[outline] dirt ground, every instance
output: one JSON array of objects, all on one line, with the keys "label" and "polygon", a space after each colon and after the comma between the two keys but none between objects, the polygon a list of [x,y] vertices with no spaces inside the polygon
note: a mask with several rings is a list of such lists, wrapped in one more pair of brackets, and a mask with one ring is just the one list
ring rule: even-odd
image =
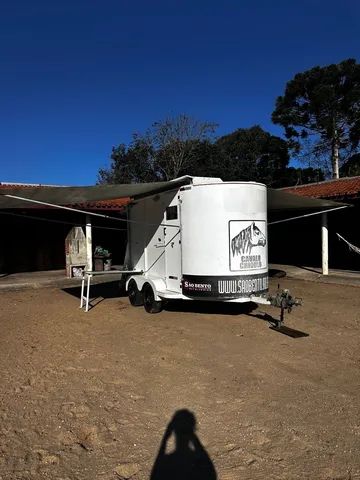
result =
[{"label": "dirt ground", "polygon": [[[126,298],[116,297],[110,287],[98,292],[107,297],[87,314],[79,310],[77,292],[48,289],[1,293],[0,330],[0,479],[111,480],[129,478],[136,480],[192,479],[203,480],[308,479],[360,479],[360,288],[281,279],[281,286],[304,298],[304,304],[287,317],[287,326],[308,334],[294,338],[271,330],[260,312],[277,313],[273,308],[263,307],[253,310],[230,306],[185,302],[157,315],[147,315],[143,309],[131,307]],[[196,421],[196,434],[193,430],[194,414]]]}]

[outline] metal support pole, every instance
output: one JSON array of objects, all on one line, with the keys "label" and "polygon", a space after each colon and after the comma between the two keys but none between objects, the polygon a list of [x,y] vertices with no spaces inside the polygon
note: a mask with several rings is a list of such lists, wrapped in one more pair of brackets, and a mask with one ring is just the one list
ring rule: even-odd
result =
[{"label": "metal support pole", "polygon": [[328,223],[327,214],[323,213],[321,217],[322,222],[321,225],[322,250],[322,274],[327,276],[329,272],[328,263],[329,254],[328,249]]},{"label": "metal support pole", "polygon": [[86,215],[86,244],[87,264],[86,269],[87,271],[91,271],[93,270],[92,241],[92,230],[91,217],[90,215]]},{"label": "metal support pole", "polygon": [[89,308],[89,303],[90,287],[92,274],[88,274],[87,277],[87,288],[86,301],[85,312],[88,312]]},{"label": "metal support pole", "polygon": [[80,309],[84,308],[83,307],[84,299],[84,292],[85,278],[85,274],[83,273],[82,279],[81,290],[81,294]]}]

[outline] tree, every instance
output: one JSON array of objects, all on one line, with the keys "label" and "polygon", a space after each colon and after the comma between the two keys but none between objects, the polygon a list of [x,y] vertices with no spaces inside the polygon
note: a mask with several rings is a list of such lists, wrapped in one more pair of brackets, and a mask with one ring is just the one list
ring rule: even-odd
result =
[{"label": "tree", "polygon": [[303,145],[303,141],[311,138],[312,152],[316,156],[326,153],[331,160],[331,170],[334,178],[339,178],[339,165],[341,152],[344,157],[358,148],[360,140],[360,65],[353,59],[348,59],[338,64],[334,64],[323,67],[318,66],[297,75],[287,83],[284,95],[278,97],[272,117],[273,122],[284,127],[286,136],[292,149],[299,154]]},{"label": "tree", "polygon": [[216,142],[219,152],[219,156],[222,162],[221,174],[219,175],[225,180],[251,180],[265,183],[270,186],[280,186],[278,181],[288,164],[289,160],[288,146],[286,141],[265,131],[260,126],[256,125],[246,129],[239,129],[229,134],[219,138]]},{"label": "tree", "polygon": [[215,142],[209,140],[205,140],[200,142],[196,142],[193,153],[194,161],[181,171],[181,175],[199,176],[206,177],[218,177],[222,178],[224,176],[226,167],[219,148]]},{"label": "tree", "polygon": [[169,117],[162,121],[154,123],[144,136],[142,140],[150,145],[154,153],[154,162],[157,168],[162,174],[163,180],[170,180],[176,178],[196,161],[196,151],[200,143],[210,139],[216,129],[217,125],[213,123],[199,121],[184,114],[174,117]]},{"label": "tree", "polygon": [[112,149],[110,167],[100,169],[98,175],[98,184],[152,182],[168,180],[183,175],[210,177],[218,177],[225,181],[251,180],[264,183],[275,188],[323,180],[322,172],[313,168],[303,169],[288,168],[289,157],[288,146],[286,141],[265,131],[258,125],[245,129],[239,129],[214,141],[212,134],[215,127],[213,124],[197,122],[186,115],[156,123],[143,134],[134,134],[130,145],[120,144]]},{"label": "tree", "polygon": [[324,173],[321,169],[315,169],[311,167],[303,168],[299,168],[289,167],[282,171],[277,180],[277,187],[283,187],[300,185],[323,181],[325,180]]},{"label": "tree", "polygon": [[180,115],[176,117],[169,117],[162,121],[156,122],[143,134],[134,134],[130,145],[121,144],[112,148],[110,168],[100,168],[98,175],[98,183],[134,183],[170,180],[189,172],[196,164],[198,156],[203,144],[210,145],[212,136],[217,126],[213,123],[199,121],[186,115]]},{"label": "tree", "polygon": [[153,159],[153,152],[152,147],[136,135],[134,135],[131,144],[127,147],[124,143],[112,148],[111,159],[111,164],[109,168],[103,168],[99,170],[97,184],[135,183],[148,182],[153,182],[161,180],[161,176],[157,169]]},{"label": "tree", "polygon": [[359,153],[352,156],[340,169],[340,176],[342,177],[346,177],[359,176],[360,174],[360,153]]}]

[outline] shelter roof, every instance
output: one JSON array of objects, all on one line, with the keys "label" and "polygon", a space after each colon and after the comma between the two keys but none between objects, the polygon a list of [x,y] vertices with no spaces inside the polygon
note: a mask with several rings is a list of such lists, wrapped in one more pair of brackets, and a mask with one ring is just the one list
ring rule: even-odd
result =
[{"label": "shelter roof", "polygon": [[346,177],[338,179],[334,179],[317,183],[313,183],[309,184],[283,188],[282,191],[305,197],[322,198],[329,198],[345,200],[355,198],[360,196],[360,175],[355,177]]},{"label": "shelter roof", "polygon": [[[79,203],[64,204],[64,206],[70,206],[74,208],[88,210],[96,210],[121,211],[132,200],[128,197],[123,198],[116,198],[108,200],[89,201],[77,202]],[[27,197],[26,193],[35,191],[32,189],[43,189],[48,187],[55,188],[71,188],[69,187],[54,185],[11,183],[0,182],[0,194],[4,192],[16,194],[15,192],[19,192],[19,189],[25,193],[24,197]],[[44,208],[43,206],[29,203],[27,205],[23,204],[23,208]],[[10,204],[5,208],[10,208]]]},{"label": "shelter roof", "polygon": [[[54,205],[71,206],[78,209],[81,204],[84,209],[90,209],[89,205],[100,205],[106,210],[106,205],[111,205],[113,201],[120,202],[125,205],[134,199],[152,195],[167,191],[176,190],[185,185],[204,183],[221,183],[220,179],[203,179],[199,177],[184,176],[171,181],[150,183],[102,185],[79,187],[52,187],[26,186],[16,187],[12,186],[7,188],[4,184],[0,190],[0,209],[13,208],[25,208],[37,201]],[[283,191],[267,188],[268,212],[326,209],[334,208],[343,205],[330,200],[306,198]],[[233,184],[250,183],[255,182],[228,182]],[[9,198],[4,195],[11,195],[19,198]],[[100,206],[95,207],[101,210]]]}]

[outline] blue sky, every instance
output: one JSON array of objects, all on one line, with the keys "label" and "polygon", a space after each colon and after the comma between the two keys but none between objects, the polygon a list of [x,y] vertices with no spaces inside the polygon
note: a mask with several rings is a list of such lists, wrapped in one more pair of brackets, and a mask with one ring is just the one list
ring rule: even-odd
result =
[{"label": "blue sky", "polygon": [[270,123],[276,97],[282,94],[286,83],[296,73],[315,66],[338,62],[349,57],[360,59],[360,3],[356,0],[250,1],[204,0],[180,1],[65,0],[59,1],[0,1],[0,181],[78,185],[95,184],[98,168],[107,165],[112,146],[129,141],[133,132],[145,130],[152,123],[169,115],[184,113],[219,124],[218,135],[257,123],[273,133],[281,134],[281,130]]}]

